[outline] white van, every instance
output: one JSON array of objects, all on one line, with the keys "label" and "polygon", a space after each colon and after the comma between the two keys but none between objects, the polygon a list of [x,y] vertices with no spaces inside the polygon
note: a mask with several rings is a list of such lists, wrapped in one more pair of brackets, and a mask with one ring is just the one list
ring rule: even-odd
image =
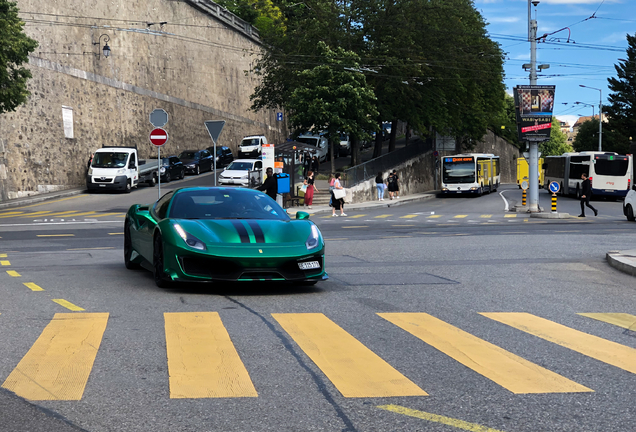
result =
[{"label": "white van", "polygon": [[323,162],[327,160],[327,156],[329,152],[329,144],[327,139],[323,136],[311,134],[304,134],[295,139],[296,141],[316,147],[316,155],[319,161]]},{"label": "white van", "polygon": [[244,137],[239,145],[237,158],[249,158],[251,159],[261,157],[262,153],[262,146],[267,143],[266,137],[262,135],[253,135]]}]

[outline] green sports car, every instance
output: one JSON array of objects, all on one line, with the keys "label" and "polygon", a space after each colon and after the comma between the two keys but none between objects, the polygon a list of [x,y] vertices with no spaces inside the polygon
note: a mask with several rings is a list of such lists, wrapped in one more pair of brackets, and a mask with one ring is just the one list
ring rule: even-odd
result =
[{"label": "green sports car", "polygon": [[174,281],[288,281],[311,284],[328,278],[324,266],[324,240],[317,226],[308,219],[309,215],[303,212],[297,212],[295,221],[273,200],[262,192],[241,188],[205,187],[187,187],[168,192],[152,205],[134,205],[127,211],[124,233],[124,261],[128,269],[143,267],[153,271],[155,283],[160,287],[165,287]]}]

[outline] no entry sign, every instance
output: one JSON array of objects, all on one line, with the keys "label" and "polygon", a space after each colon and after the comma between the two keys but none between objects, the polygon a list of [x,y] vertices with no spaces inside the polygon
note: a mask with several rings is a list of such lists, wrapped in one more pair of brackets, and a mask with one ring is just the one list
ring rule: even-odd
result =
[{"label": "no entry sign", "polygon": [[168,140],[168,134],[164,129],[160,128],[156,128],[151,131],[150,136],[150,142],[154,145],[158,147],[163,146]]}]

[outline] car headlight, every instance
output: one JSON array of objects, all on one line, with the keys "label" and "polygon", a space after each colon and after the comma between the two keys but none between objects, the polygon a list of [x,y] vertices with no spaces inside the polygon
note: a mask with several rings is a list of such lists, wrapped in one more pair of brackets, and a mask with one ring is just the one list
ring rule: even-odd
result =
[{"label": "car headlight", "polygon": [[124,174],[126,170],[124,169],[119,169],[117,172],[117,174]]},{"label": "car headlight", "polygon": [[163,174],[165,173],[166,169],[166,168],[162,166],[160,169],[160,173]]},{"label": "car headlight", "polygon": [[320,244],[320,233],[317,227],[317,226],[312,224],[311,228],[311,232],[306,242],[306,246],[308,250],[314,249],[318,247]]},{"label": "car headlight", "polygon": [[91,168],[89,168],[88,173],[89,176],[92,176],[93,174],[93,169]]},{"label": "car headlight", "polygon": [[195,166],[195,164],[189,164],[185,166],[188,168],[194,168]]},{"label": "car headlight", "polygon": [[200,240],[191,234],[186,232],[180,225],[176,224],[174,226],[176,231],[188,246],[194,249],[201,250],[203,251],[207,249],[205,244]]}]

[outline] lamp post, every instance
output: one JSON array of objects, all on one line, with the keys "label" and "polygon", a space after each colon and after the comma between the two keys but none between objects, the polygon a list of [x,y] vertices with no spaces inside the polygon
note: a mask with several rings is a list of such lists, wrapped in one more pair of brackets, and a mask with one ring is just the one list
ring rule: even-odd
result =
[{"label": "lamp post", "polygon": [[[104,39],[104,46],[101,52],[103,52],[104,57],[108,58],[110,56],[111,50],[108,44],[110,40],[109,36],[107,34],[103,34],[99,36],[98,42],[93,42],[93,45],[100,45],[101,48],[101,41],[103,37]],[[101,53],[97,53],[98,57],[101,57]]]},{"label": "lamp post", "polygon": [[591,87],[583,85],[578,85],[581,87],[595,90],[599,91],[600,95],[599,102],[599,138],[598,151],[601,152],[602,150],[602,90],[598,88]]},{"label": "lamp post", "polygon": [[578,102],[575,102],[576,105],[581,104],[587,106],[591,106],[593,110],[593,115],[592,117],[596,116],[595,115],[595,106],[594,104],[590,104],[581,102],[576,101]]}]

